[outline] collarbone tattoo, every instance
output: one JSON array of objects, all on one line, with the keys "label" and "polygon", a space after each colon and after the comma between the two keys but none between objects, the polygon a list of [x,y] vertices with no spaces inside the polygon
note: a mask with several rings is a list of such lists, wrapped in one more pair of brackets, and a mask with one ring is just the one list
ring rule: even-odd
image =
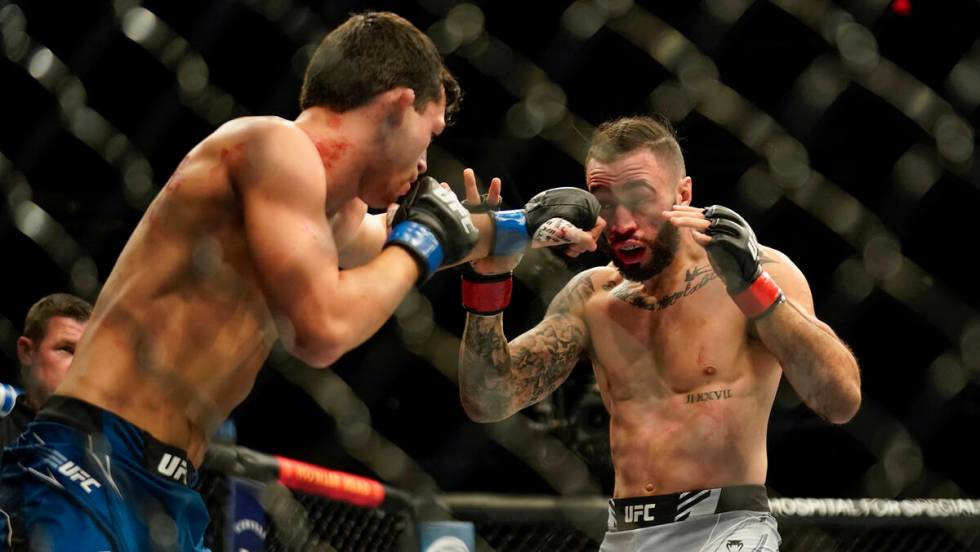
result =
[{"label": "collarbone tattoo", "polygon": [[693,295],[718,277],[709,266],[697,266],[685,272],[685,288],[659,297],[649,295],[644,292],[642,283],[624,280],[618,283],[614,281],[607,282],[603,287],[615,297],[632,306],[649,311],[659,311],[667,309],[677,303],[680,299]]}]

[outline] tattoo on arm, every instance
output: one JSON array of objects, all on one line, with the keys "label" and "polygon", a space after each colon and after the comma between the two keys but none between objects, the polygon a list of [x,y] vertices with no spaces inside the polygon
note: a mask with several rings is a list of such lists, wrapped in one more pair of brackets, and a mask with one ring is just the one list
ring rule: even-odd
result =
[{"label": "tattoo on arm", "polygon": [[463,400],[471,407],[496,418],[506,416],[545,397],[561,384],[570,372],[586,347],[588,332],[584,321],[577,312],[594,290],[591,278],[586,273],[576,277],[555,297],[544,320],[535,327],[508,344],[503,332],[502,317],[468,316],[460,354],[460,384]]},{"label": "tattoo on arm", "polygon": [[548,315],[563,312],[569,312],[573,309],[582,307],[589,298],[595,291],[593,283],[589,272],[583,272],[576,276],[556,295],[548,309]]}]

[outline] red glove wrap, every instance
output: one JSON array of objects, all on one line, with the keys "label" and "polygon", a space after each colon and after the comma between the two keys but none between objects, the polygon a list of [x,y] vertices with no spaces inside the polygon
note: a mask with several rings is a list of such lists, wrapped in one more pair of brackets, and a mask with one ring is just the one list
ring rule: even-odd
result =
[{"label": "red glove wrap", "polygon": [[783,292],[767,272],[763,271],[748,288],[732,296],[737,305],[750,320],[757,320],[769,314],[784,298]]},{"label": "red glove wrap", "polygon": [[482,315],[493,315],[502,312],[510,302],[512,289],[512,277],[510,273],[492,276],[469,274],[464,273],[462,277],[462,303],[465,309],[472,313]]}]

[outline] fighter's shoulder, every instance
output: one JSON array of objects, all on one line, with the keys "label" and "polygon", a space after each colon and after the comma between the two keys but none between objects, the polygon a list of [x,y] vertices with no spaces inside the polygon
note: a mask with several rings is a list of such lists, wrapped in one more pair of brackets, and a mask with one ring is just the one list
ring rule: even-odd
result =
[{"label": "fighter's shoulder", "polygon": [[306,133],[291,121],[273,116],[249,116],[231,120],[220,127],[212,135],[210,139],[220,146],[222,159],[234,165],[236,160],[248,159],[247,170],[254,172],[284,172],[315,175],[319,158],[314,145]]},{"label": "fighter's shoulder", "polygon": [[561,291],[565,294],[573,293],[578,297],[585,300],[597,290],[608,288],[607,282],[615,278],[618,273],[617,269],[604,266],[600,266],[587,269],[577,274],[570,279]]},{"label": "fighter's shoulder", "polygon": [[804,274],[789,256],[773,248],[765,246],[760,246],[760,260],[763,269],[769,273],[780,283],[785,285],[791,282],[798,284],[807,285],[806,279]]},{"label": "fighter's shoulder", "polygon": [[310,142],[306,135],[294,122],[275,116],[247,116],[230,120],[222,125],[213,133],[211,137],[230,140],[240,143],[248,143],[275,142],[279,140],[298,140]]},{"label": "fighter's shoulder", "polygon": [[594,287],[597,290],[608,290],[614,287],[623,281],[623,277],[620,271],[611,262],[609,264],[593,268],[587,271]]}]

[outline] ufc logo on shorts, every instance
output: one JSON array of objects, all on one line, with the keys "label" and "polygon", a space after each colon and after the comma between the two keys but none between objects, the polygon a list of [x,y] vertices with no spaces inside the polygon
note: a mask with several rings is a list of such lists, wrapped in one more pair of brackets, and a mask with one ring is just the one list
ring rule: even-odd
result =
[{"label": "ufc logo on shorts", "polygon": [[93,488],[100,488],[101,484],[78,466],[71,461],[67,461],[58,467],[58,471],[73,481],[77,481],[81,487],[85,492],[90,494]]},{"label": "ufc logo on shorts", "polygon": [[168,453],[164,453],[157,468],[158,472],[166,477],[187,485],[187,465],[186,460]]},{"label": "ufc logo on shorts", "polygon": [[654,521],[654,516],[651,512],[656,506],[656,504],[647,504],[645,505],[627,505],[625,508],[625,523],[633,523],[641,521]]}]

